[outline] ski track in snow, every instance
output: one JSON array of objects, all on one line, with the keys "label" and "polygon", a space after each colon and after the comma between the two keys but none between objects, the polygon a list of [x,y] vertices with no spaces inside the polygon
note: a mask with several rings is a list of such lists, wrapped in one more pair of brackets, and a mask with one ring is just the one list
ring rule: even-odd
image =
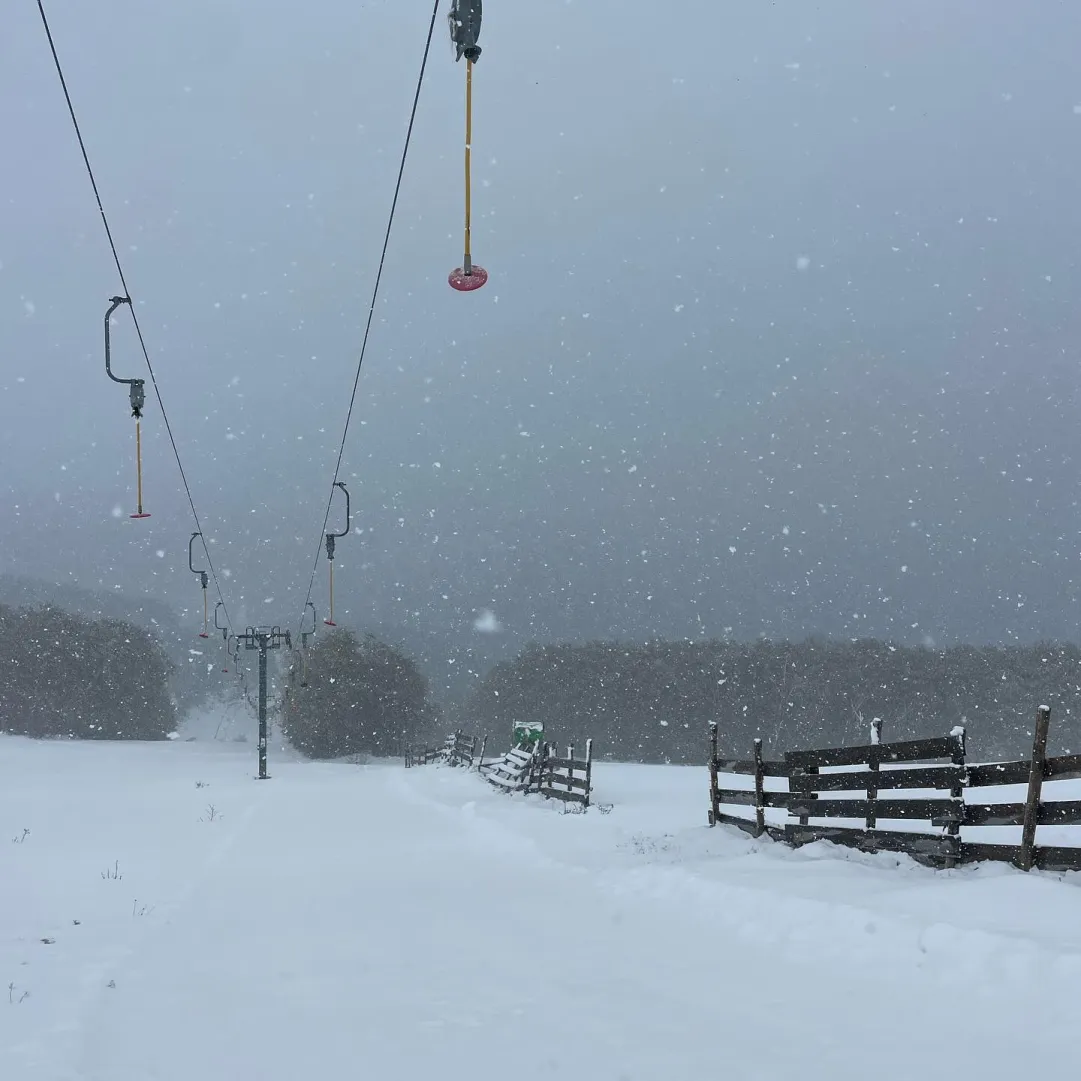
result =
[{"label": "ski track in snow", "polygon": [[[819,844],[794,852],[723,827],[705,828],[709,781],[704,768],[595,765],[596,799],[614,805],[611,814],[561,815],[554,803],[495,792],[474,773],[431,766],[312,764],[276,752],[268,783],[252,781],[255,746],[229,743],[71,744],[0,738],[0,995],[0,1077],[7,1081],[275,1081],[367,1076],[381,1079],[534,1079],[568,1071],[594,1081],[682,1081],[723,1073],[740,1078],[905,1079],[965,1073],[1012,1080],[1029,1070],[1035,1033],[1041,1074],[1055,1078],[1070,1060],[1081,975],[1081,875],[1022,874],[999,866],[936,873],[890,855],[866,856]],[[118,862],[121,879],[101,877]]]}]

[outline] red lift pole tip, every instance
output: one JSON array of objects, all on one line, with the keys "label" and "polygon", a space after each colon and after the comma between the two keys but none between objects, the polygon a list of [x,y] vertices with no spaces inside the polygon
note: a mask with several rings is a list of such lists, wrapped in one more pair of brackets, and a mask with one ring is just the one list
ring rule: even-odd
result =
[{"label": "red lift pole tip", "polygon": [[465,207],[464,256],[462,266],[452,271],[448,278],[449,285],[455,290],[461,292],[475,291],[488,282],[488,273],[484,268],[473,264],[471,254],[471,194],[472,82],[473,60],[467,58],[466,73],[466,123],[464,171],[465,175]]},{"label": "red lift pole tip", "polygon": [[461,292],[476,291],[488,282],[488,274],[485,269],[477,265],[472,265],[468,271],[460,267],[455,269],[448,277],[448,283],[455,290]]}]

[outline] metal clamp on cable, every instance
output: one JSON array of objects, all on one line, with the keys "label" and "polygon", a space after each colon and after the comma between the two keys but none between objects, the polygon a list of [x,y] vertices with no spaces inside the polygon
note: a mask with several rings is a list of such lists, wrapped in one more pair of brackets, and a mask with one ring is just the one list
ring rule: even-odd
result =
[{"label": "metal clamp on cable", "polygon": [[[193,547],[195,539],[203,537],[201,532],[196,531],[191,534],[189,541],[189,571],[200,576],[200,582],[203,595],[204,618],[203,623],[203,630],[198,636],[205,639],[209,637],[208,628],[209,621],[208,616],[208,607],[207,592],[209,581],[207,570],[197,570],[193,564]],[[215,625],[217,621],[217,610],[215,610]]]},{"label": "metal clamp on cable", "polygon": [[113,312],[120,306],[124,304],[131,306],[131,300],[127,297],[113,296],[110,301],[110,306],[106,313],[104,322],[105,338],[105,365],[107,374],[110,379],[116,382],[129,385],[129,399],[132,411],[132,416],[137,419],[141,419],[145,400],[145,381],[140,378],[133,378],[129,379],[117,377],[113,372],[111,366],[111,346],[110,323]]},{"label": "metal clamp on cable", "polygon": [[478,61],[482,51],[478,44],[482,13],[482,0],[453,0],[448,19],[452,41],[456,48],[456,61],[460,61],[463,57],[473,64]]},{"label": "metal clamp on cable", "polygon": [[351,528],[351,509],[349,492],[344,482],[335,481],[334,486],[341,489],[345,495],[346,501],[346,524],[344,530],[338,533],[325,533],[325,540],[327,556],[329,563],[329,618],[325,619],[324,623],[329,626],[336,626],[334,619],[334,565],[336,540],[347,535]]}]

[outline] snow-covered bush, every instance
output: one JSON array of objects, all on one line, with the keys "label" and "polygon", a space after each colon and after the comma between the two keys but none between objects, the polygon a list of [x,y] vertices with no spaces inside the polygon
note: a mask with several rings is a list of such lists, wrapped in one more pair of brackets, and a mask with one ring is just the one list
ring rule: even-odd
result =
[{"label": "snow-covered bush", "polygon": [[94,739],[163,739],[176,729],[177,716],[168,685],[171,665],[160,643],[150,632],[119,619],[93,619],[54,608],[14,609],[0,606],[0,730],[35,737]]},{"label": "snow-covered bush", "polygon": [[348,629],[338,629],[322,637],[309,652],[307,686],[301,686],[298,669],[294,669],[282,716],[284,733],[295,748],[312,758],[334,758],[349,755],[393,756],[431,721],[427,682],[413,661],[401,652],[370,635],[360,638]]}]

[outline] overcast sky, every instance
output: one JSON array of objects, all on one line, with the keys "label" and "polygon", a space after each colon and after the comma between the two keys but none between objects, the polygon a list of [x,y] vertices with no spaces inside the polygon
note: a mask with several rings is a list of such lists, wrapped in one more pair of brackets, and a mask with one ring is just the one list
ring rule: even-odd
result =
[{"label": "overcast sky", "polygon": [[[461,260],[463,71],[439,21],[342,476],[352,488],[358,534],[339,542],[339,616],[356,625],[396,625],[454,642],[473,635],[477,612],[493,610],[509,644],[555,637],[886,635],[911,643],[1078,637],[1078,386],[1081,121],[1081,4],[976,0],[720,2],[716,0],[488,0],[475,81],[475,257],[492,275],[481,293],[455,295],[445,277]],[[316,547],[432,3],[427,0],[352,2],[53,0],[47,8],[168,411],[235,623],[297,623]],[[153,398],[144,423],[148,521],[134,523],[134,434],[123,391],[103,374],[100,321],[118,284],[33,2],[7,5],[0,45],[0,499],[0,570],[154,596],[180,607],[199,601],[185,558],[192,520]],[[113,334],[119,373],[145,375],[129,318],[121,314]],[[325,564],[314,597],[325,615]]]}]

